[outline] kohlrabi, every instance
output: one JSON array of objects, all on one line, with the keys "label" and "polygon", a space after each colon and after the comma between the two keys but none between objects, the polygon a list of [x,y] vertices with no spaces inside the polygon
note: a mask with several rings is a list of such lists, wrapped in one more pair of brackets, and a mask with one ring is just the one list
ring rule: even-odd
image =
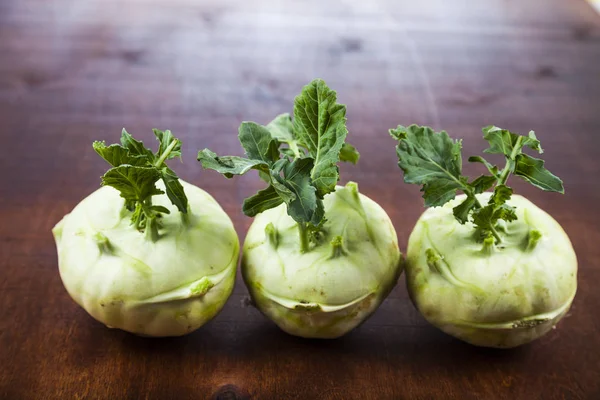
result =
[{"label": "kohlrabi", "polygon": [[[568,311],[576,292],[577,260],[569,239],[559,224],[548,214],[523,197],[517,195],[505,184],[511,173],[543,190],[564,193],[562,181],[544,168],[544,161],[522,153],[525,146],[542,154],[540,143],[533,132],[523,136],[492,126],[483,129],[484,138],[491,146],[484,152],[504,155],[507,164],[501,170],[479,156],[469,158],[469,162],[482,163],[490,172],[471,181],[462,174],[461,142],[452,140],[445,132],[435,133],[431,128],[412,125],[390,130],[391,135],[398,140],[397,153],[405,182],[421,185],[426,206],[431,207],[419,219],[409,239],[406,264],[406,276],[409,293],[414,304],[427,320],[447,333],[472,344],[491,347],[514,347],[531,341],[547,333]],[[458,189],[465,194],[455,198]]]},{"label": "kohlrabi", "polygon": [[328,88],[323,80],[313,80],[295,100],[293,121],[288,114],[280,115],[265,127],[249,121],[242,123],[239,130],[239,138],[247,157],[226,156],[221,157],[207,149],[200,152],[198,158],[204,168],[210,168],[230,177],[243,174],[252,169],[256,169],[269,186],[244,201],[243,212],[255,219],[247,234],[242,255],[242,274],[255,305],[287,333],[304,337],[335,338],[345,334],[366,319],[378,306],[394,286],[400,273],[400,255],[395,231],[389,218],[381,207],[359,192],[356,183],[349,183],[344,187],[336,186],[339,178],[338,161],[357,162],[359,155],[353,147],[346,143],[346,107],[336,102],[336,93]]},{"label": "kohlrabi", "polygon": [[154,153],[123,130],[120,144],[106,145],[102,142],[94,142],[93,149],[112,166],[102,177],[102,187],[83,200],[54,227],[53,232],[57,247],[60,275],[68,292],[74,300],[96,319],[110,327],[148,336],[174,336],[186,334],[198,328],[217,314],[228,298],[233,288],[239,252],[239,242],[231,221],[216,201],[207,193],[197,187],[179,180],[177,176],[166,164],[166,160],[181,156],[181,142],[168,131],[153,131],[160,143],[158,151]]}]

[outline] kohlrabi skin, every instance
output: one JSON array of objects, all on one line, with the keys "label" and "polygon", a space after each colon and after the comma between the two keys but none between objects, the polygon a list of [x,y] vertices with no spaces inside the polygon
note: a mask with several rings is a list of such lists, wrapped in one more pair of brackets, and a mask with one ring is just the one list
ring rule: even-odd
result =
[{"label": "kohlrabi skin", "polygon": [[154,131],[161,144],[158,152],[154,154],[124,131],[120,145],[105,146],[102,142],[94,142],[94,149],[113,166],[103,177],[103,186],[83,200],[54,227],[53,232],[56,241],[61,278],[70,296],[93,317],[107,326],[146,336],[177,336],[186,334],[200,327],[219,312],[232,292],[239,251],[239,241],[231,221],[216,201],[206,192],[195,186],[179,180],[173,171],[166,166],[165,160],[180,155],[180,142],[167,131]]},{"label": "kohlrabi skin", "polygon": [[[544,190],[564,193],[562,181],[544,168],[544,162],[523,153],[523,148],[528,147],[541,153],[542,149],[534,133],[523,136],[492,126],[483,129],[484,137],[491,146],[484,152],[504,154],[506,166],[501,170],[481,157],[470,157],[469,161],[484,164],[490,173],[471,180],[462,175],[461,142],[451,140],[445,132],[436,133],[429,128],[412,125],[407,128],[401,126],[389,132],[399,141],[397,151],[405,182],[422,184],[426,205],[431,207],[423,213],[410,236],[405,264],[407,285],[412,302],[427,320],[445,332],[474,345],[501,348],[510,348],[530,342],[549,332],[568,311],[576,292],[577,259],[568,236],[553,218],[524,197],[515,195],[505,183],[511,173]],[[455,198],[457,189],[466,193]],[[493,193],[485,191],[493,187]]]},{"label": "kohlrabi skin", "polygon": [[[452,209],[467,197],[462,195],[442,206],[429,209],[420,217],[409,239],[407,254],[406,279],[411,298],[423,316],[431,323],[449,334],[475,345],[495,347],[512,347],[529,342],[547,333],[568,311],[576,292],[577,260],[569,239],[561,227],[552,217],[522,196],[514,195],[507,204],[515,208],[518,220],[507,225],[502,232],[503,244],[484,249],[474,236],[474,225],[469,222],[462,225],[453,216]],[[488,202],[491,193],[476,195],[481,203]]]},{"label": "kohlrabi skin", "polygon": [[299,336],[313,338],[334,338],[345,334],[366,319],[379,305],[394,286],[400,273],[400,254],[394,229],[386,213],[373,201],[359,193],[357,185],[352,182],[344,187],[335,186],[339,179],[338,161],[358,162],[359,155],[355,148],[344,142],[347,136],[345,106],[336,102],[336,93],[327,87],[324,81],[316,78],[295,99],[293,121],[289,114],[281,114],[266,126],[250,122],[241,123],[238,137],[247,157],[219,156],[207,148],[199,152],[198,159],[204,168],[216,170],[229,178],[244,174],[253,168],[269,186],[243,201],[243,213],[256,218],[249,231],[244,245],[242,268],[243,277],[256,306],[286,332]]},{"label": "kohlrabi skin", "polygon": [[388,216],[379,205],[359,192],[356,183],[349,183],[344,187],[338,186],[335,192],[326,195],[323,202],[327,219],[322,228],[322,236],[317,244],[307,252],[301,252],[297,224],[287,213],[284,204],[263,212],[256,217],[248,232],[243,248],[242,273],[253,300],[259,309],[285,331],[296,336],[319,338],[335,338],[343,335],[365,320],[379,305],[395,285],[401,271],[399,267],[400,255],[398,248],[396,233]]}]

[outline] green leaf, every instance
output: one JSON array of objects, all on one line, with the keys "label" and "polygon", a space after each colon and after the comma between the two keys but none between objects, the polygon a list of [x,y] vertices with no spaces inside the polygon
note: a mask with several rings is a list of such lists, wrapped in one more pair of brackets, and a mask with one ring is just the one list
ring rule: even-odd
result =
[{"label": "green leaf", "polygon": [[334,191],[339,178],[339,171],[337,166],[340,156],[340,152],[348,132],[346,128],[346,106],[337,103],[336,92],[328,88],[324,81],[320,79],[316,79],[302,89],[301,94],[296,97],[294,103],[294,133],[307,148],[310,155],[314,160],[314,166],[310,175],[319,196],[322,197],[326,194]]},{"label": "green leaf", "polygon": [[114,186],[125,200],[125,208],[133,213],[131,219],[136,229],[143,230],[147,228],[148,238],[154,241],[158,239],[158,232],[159,222],[157,218],[162,213],[170,213],[168,208],[157,205],[152,205],[151,196],[165,193],[156,187],[156,182],[162,178],[168,198],[183,213],[187,213],[188,201],[183,188],[176,174],[165,165],[165,160],[181,155],[181,142],[175,138],[169,130],[163,132],[155,129],[154,133],[160,142],[158,151],[156,155],[123,129],[121,136],[121,145],[114,144],[107,147],[104,142],[93,142],[93,148],[98,154],[113,166],[102,178],[102,185]]},{"label": "green leaf", "polygon": [[93,149],[106,161],[112,166],[116,167],[123,164],[127,164],[137,166],[147,166],[150,164],[150,160],[145,156],[132,156],[127,149],[118,144],[113,144],[107,147],[104,142],[96,141],[93,144]]},{"label": "green leaf", "polygon": [[223,174],[229,179],[235,175],[242,175],[252,169],[256,169],[268,173],[269,169],[269,164],[264,161],[256,159],[249,159],[236,156],[226,156],[220,157],[215,153],[208,149],[204,149],[198,153],[198,159],[204,169],[211,169]]},{"label": "green leaf", "polygon": [[399,124],[398,128],[393,129],[389,129],[388,131],[391,137],[398,141],[399,141],[406,138],[407,134],[407,132],[406,128],[400,125]]},{"label": "green leaf", "polygon": [[472,190],[472,194],[468,193],[466,199],[459,205],[453,208],[453,214],[458,221],[462,224],[466,223],[469,219],[470,212],[478,208],[478,201],[474,195],[477,194],[482,193],[492,187],[497,182],[497,178],[494,176],[489,176],[483,175],[473,180],[469,185]]},{"label": "green leaf", "polygon": [[483,152],[487,153],[502,154],[510,159],[514,159],[515,155],[519,153],[522,147],[526,146],[541,153],[543,152],[539,141],[536,137],[534,132],[530,131],[529,136],[527,137],[505,130],[495,126],[488,126],[482,129],[484,135],[484,139],[489,142],[490,147]]},{"label": "green leaf", "polygon": [[534,150],[538,151],[539,154],[542,154],[543,152],[540,142],[537,138],[534,131],[530,131],[528,134],[528,137],[524,137],[523,142],[523,146],[526,146]]},{"label": "green leaf", "polygon": [[318,225],[324,217],[324,207],[321,199],[317,197],[316,188],[311,183],[310,172],[313,168],[313,160],[310,158],[302,158],[288,164],[284,167],[283,172],[286,185],[291,192],[296,196],[288,205],[288,213],[292,218],[298,222],[310,223],[314,225]]},{"label": "green leaf", "polygon": [[160,157],[164,153],[166,152],[168,147],[174,142],[176,142],[175,146],[171,149],[166,158],[167,159],[171,159],[177,157],[181,157],[181,142],[175,138],[170,130],[163,131],[156,129],[152,129],[155,135],[160,144],[158,151],[155,155],[156,158]]},{"label": "green leaf", "polygon": [[188,200],[186,195],[177,175],[171,169],[167,167],[163,167],[160,171],[162,179],[165,185],[166,193],[172,204],[176,206],[180,212],[187,213],[188,204]]},{"label": "green leaf", "polygon": [[[269,172],[262,170],[259,169],[258,172],[260,179],[267,183],[270,183],[271,181],[271,177],[270,172]],[[233,175],[224,174],[227,178],[231,178]]]},{"label": "green leaf", "polygon": [[514,191],[509,187],[505,185],[499,185],[495,187],[494,192],[490,199],[488,203],[496,206],[500,206],[510,199]]},{"label": "green leaf", "polygon": [[278,162],[274,166],[273,170],[270,171],[270,183],[278,194],[286,204],[288,204],[296,199],[296,195],[290,190],[289,185],[284,178],[280,175],[280,171],[287,165],[289,164],[289,160],[283,159]]},{"label": "green leaf", "polygon": [[488,205],[474,211],[472,215],[473,217],[473,223],[477,226],[484,231],[490,231],[494,226],[496,221],[492,221],[495,208],[493,205]]},{"label": "green leaf", "polygon": [[482,175],[474,180],[469,184],[472,187],[475,194],[479,194],[484,192],[489,189],[495,184],[497,183],[497,177],[493,176]]},{"label": "green leaf", "polygon": [[265,189],[261,190],[254,195],[244,200],[242,210],[246,216],[253,217],[264,211],[278,206],[283,203],[283,199],[277,192],[271,184]]},{"label": "green leaf", "polygon": [[[423,196],[426,207],[431,207],[440,206],[456,197],[456,190],[463,186],[457,186],[456,182],[452,180],[442,179],[438,179],[436,180],[432,180],[424,184],[421,191],[424,192]],[[462,183],[466,183],[465,179],[461,178],[460,179]]]},{"label": "green leaf", "polygon": [[391,135],[399,140],[397,147],[397,153],[399,160],[399,166],[404,171],[404,182],[423,185],[425,204],[429,206],[440,206],[455,197],[458,189],[469,189],[462,174],[461,142],[452,140],[445,131],[438,133],[434,132],[431,128],[412,125],[408,127],[400,126],[390,131]]},{"label": "green leaf", "polygon": [[[280,173],[284,165],[289,162],[287,158],[279,159],[279,141],[273,138],[267,128],[252,122],[243,122],[239,130],[239,138],[248,158],[233,156],[220,157],[207,148],[198,153],[198,159],[204,168],[212,169],[230,178],[234,175],[241,175],[252,169],[258,170],[260,178],[270,184],[268,188],[262,190],[244,201],[243,210],[246,215],[253,217],[258,213],[278,205],[284,202],[289,203],[295,199],[295,195],[290,189],[287,183]],[[278,124],[283,122],[279,120]]]},{"label": "green leaf", "polygon": [[497,220],[501,219],[510,222],[517,220],[517,216],[515,212],[515,208],[511,206],[504,204],[503,204],[496,210],[494,216]]},{"label": "green leaf", "polygon": [[301,144],[294,133],[292,120],[290,114],[286,113],[277,116],[266,126],[273,138],[282,143],[286,143],[289,147],[289,149],[280,149],[281,152],[292,157],[297,158],[301,158],[301,152],[298,146]]},{"label": "green leaf", "polygon": [[489,143],[490,147],[484,150],[485,153],[500,154],[510,157],[515,145],[517,142],[519,135],[513,134],[507,130],[504,130],[495,126],[488,126],[482,129],[484,135],[484,139]]},{"label": "green leaf", "polygon": [[279,150],[282,155],[293,158],[301,158],[302,156],[302,154],[296,154],[293,150],[289,148],[281,147]]},{"label": "green leaf", "polygon": [[298,224],[301,234],[302,251],[308,251],[309,232],[321,231],[324,218],[323,197],[334,190],[339,178],[338,161],[342,160],[356,163],[360,155],[352,145],[343,145],[347,134],[345,112],[345,106],[337,103],[336,93],[327,87],[322,80],[317,79],[308,84],[295,99],[293,121],[289,114],[281,114],[265,126],[250,122],[244,122],[240,125],[238,137],[247,157],[220,157],[207,149],[200,152],[198,158],[204,168],[211,168],[229,177],[243,174],[251,169],[257,169],[261,179],[270,184],[267,188],[260,191],[244,202],[243,210],[246,215],[253,216],[260,212],[283,203],[287,204],[287,212]]},{"label": "green leaf", "polygon": [[113,187],[118,190],[124,199],[129,200],[143,201],[150,196],[164,193],[155,186],[156,181],[161,177],[157,169],[152,167],[144,167],[128,165],[119,165],[121,166],[110,168],[102,178],[102,184]]},{"label": "green leaf", "polygon": [[[426,206],[439,206],[454,198],[458,189],[462,190],[468,197],[453,209],[453,215],[462,224],[472,220],[484,241],[484,253],[488,254],[489,246],[502,241],[499,231],[506,232],[504,224],[497,226],[499,220],[510,222],[517,219],[515,208],[507,204],[513,193],[512,189],[505,185],[511,173],[516,174],[540,189],[564,193],[562,181],[544,168],[544,161],[528,156],[522,152],[524,147],[543,152],[540,142],[532,130],[526,137],[494,126],[483,127],[484,139],[490,144],[485,153],[503,154],[507,162],[501,171],[482,157],[478,156],[469,157],[469,161],[483,164],[492,176],[482,175],[469,183],[467,178],[461,175],[461,141],[452,141],[444,131],[437,134],[430,128],[412,125],[407,128],[402,126],[390,130],[390,135],[398,141],[397,150],[400,168],[404,171],[404,182],[421,184]],[[493,187],[494,191],[487,205],[482,206],[476,196]]]},{"label": "green leaf", "polygon": [[564,189],[562,180],[543,167],[545,162],[540,159],[534,158],[526,154],[520,154],[516,156],[514,173],[539,188],[545,191],[564,193]]},{"label": "green leaf", "polygon": [[239,128],[239,140],[246,153],[247,157],[252,160],[256,160],[261,161],[269,165],[279,159],[279,142],[271,136],[271,134],[267,128],[253,122],[243,122]]},{"label": "green leaf", "polygon": [[475,208],[476,200],[475,196],[468,196],[462,203],[457,206],[453,208],[453,214],[458,221],[462,224],[464,224],[468,221],[471,210]]},{"label": "green leaf", "polygon": [[359,160],[360,156],[359,152],[357,151],[355,147],[348,143],[344,143],[340,151],[340,161],[347,162],[349,162],[355,165],[356,165]]},{"label": "green leaf", "polygon": [[153,211],[159,213],[170,214],[170,210],[163,206],[159,205],[153,205],[149,208]]},{"label": "green leaf", "polygon": [[132,156],[146,156],[150,162],[153,162],[155,157],[152,151],[144,146],[142,142],[135,139],[123,128],[121,138],[121,145],[129,151]]},{"label": "green leaf", "polygon": [[499,241],[499,236],[496,230],[496,225],[499,219],[511,222],[517,219],[517,217],[513,207],[505,204],[511,197],[513,192],[512,189],[504,185],[499,185],[495,187],[494,193],[486,206],[479,209],[474,210],[472,214],[473,218],[473,222],[482,232],[482,237],[489,237],[489,232]]},{"label": "green leaf", "polygon": [[468,158],[468,162],[476,162],[484,164],[488,170],[493,176],[497,176],[499,171],[498,172],[498,168],[490,163],[482,157],[478,156],[472,156]]}]

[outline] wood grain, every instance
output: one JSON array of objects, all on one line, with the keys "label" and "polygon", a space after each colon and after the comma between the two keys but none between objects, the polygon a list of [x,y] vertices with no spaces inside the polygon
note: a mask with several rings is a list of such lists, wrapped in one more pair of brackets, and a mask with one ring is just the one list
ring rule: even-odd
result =
[{"label": "wood grain", "polygon": [[[0,2],[0,224],[0,399],[235,399],[600,399],[600,292],[595,284],[600,281],[600,189],[595,182],[600,174],[600,31],[599,18],[583,0],[481,0],[416,2],[407,0],[271,2],[267,1],[115,0],[4,0]],[[551,333],[533,344],[506,351],[480,349],[461,343],[429,326],[410,304],[403,280],[369,321],[342,339],[329,341],[303,340],[284,334],[252,308],[242,306],[247,292],[240,279],[223,313],[198,331],[183,338],[152,340],[105,328],[72,302],[59,279],[51,227],[97,186],[105,164],[91,149],[92,140],[115,141],[122,127],[145,138],[153,127],[172,129],[184,142],[184,164],[175,166],[180,176],[212,193],[232,218],[242,239],[251,221],[240,212],[241,200],[261,187],[257,177],[226,180],[214,173],[202,171],[195,161],[196,151],[207,146],[218,152],[241,153],[235,132],[242,119],[265,123],[280,112],[291,111],[294,95],[313,77],[323,77],[348,107],[350,138],[363,155],[358,167],[343,165],[341,181],[358,181],[362,192],[378,201],[392,217],[403,251],[414,222],[423,210],[419,189],[402,184],[387,129],[398,124],[425,123],[464,139],[466,155],[483,149],[480,128],[491,123],[521,132],[533,129],[543,141],[549,168],[566,181],[566,196],[550,195],[516,183],[517,190],[554,215],[571,237],[580,262],[579,291],[569,316]]]}]

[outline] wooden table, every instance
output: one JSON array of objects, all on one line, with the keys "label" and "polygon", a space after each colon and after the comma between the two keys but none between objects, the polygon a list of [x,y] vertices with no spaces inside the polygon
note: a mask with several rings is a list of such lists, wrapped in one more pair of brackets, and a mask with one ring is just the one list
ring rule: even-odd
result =
[{"label": "wooden table", "polygon": [[[308,399],[600,399],[600,185],[600,19],[583,0],[463,1],[322,1],[282,2],[227,0],[36,1],[4,0],[0,3],[0,166],[0,399],[201,399],[205,398]],[[423,207],[418,188],[403,184],[387,129],[398,124],[425,123],[464,139],[464,154],[478,154],[485,146],[479,128],[491,123],[520,132],[535,129],[546,151],[547,167],[565,180],[567,195],[547,194],[513,180],[515,188],[552,214],[570,235],[580,262],[579,291],[569,314],[552,333],[532,344],[505,351],[478,348],[461,343],[428,325],[409,302],[403,278],[370,321],[339,340],[305,340],[284,334],[254,308],[242,306],[248,292],[240,280],[224,310],[202,329],[182,338],[149,339],[110,329],[93,320],[69,298],[60,281],[51,227],[97,186],[106,165],[91,149],[92,140],[117,141],[122,126],[151,143],[151,128],[171,128],[184,142],[184,164],[174,165],[180,176],[212,193],[232,218],[242,239],[252,220],[241,214],[241,201],[262,185],[255,175],[227,181],[215,173],[203,171],[195,160],[196,151],[207,146],[220,153],[242,153],[235,133],[242,119],[265,123],[278,113],[291,111],[293,98],[312,77],[323,77],[348,107],[350,141],[363,153],[359,166],[342,166],[342,181],[358,181],[362,192],[377,200],[392,216],[403,252],[410,232]],[[478,166],[466,167],[474,175]]]}]

